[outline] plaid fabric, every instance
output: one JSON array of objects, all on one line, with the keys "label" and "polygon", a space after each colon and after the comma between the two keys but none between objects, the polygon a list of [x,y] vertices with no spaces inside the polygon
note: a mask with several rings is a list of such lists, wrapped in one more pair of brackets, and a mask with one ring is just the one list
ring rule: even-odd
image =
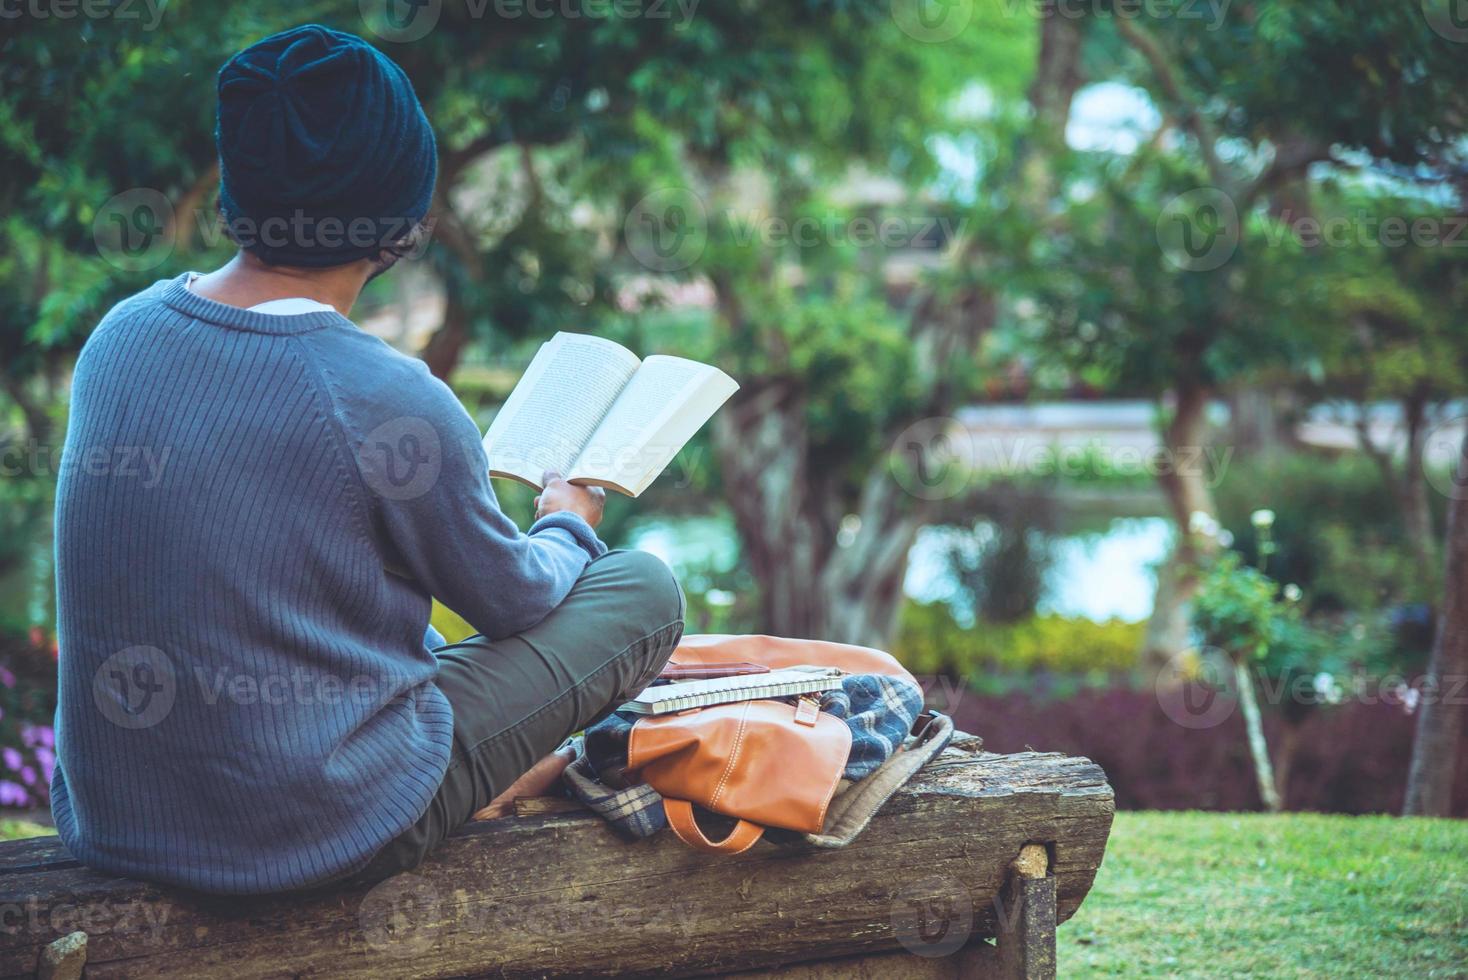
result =
[{"label": "plaid fabric", "polygon": [[574,796],[604,819],[619,835],[631,840],[646,839],[668,825],[660,794],[645,782],[618,788],[602,783],[588,761],[584,739],[578,738],[574,743],[578,755],[564,773],[564,781]]},{"label": "plaid fabric", "polygon": [[852,747],[844,773],[845,778],[856,781],[873,772],[902,745],[923,709],[924,694],[918,685],[905,679],[873,674],[846,676],[842,688],[822,694],[821,709],[845,720],[852,732]]},{"label": "plaid fabric", "polygon": [[[578,758],[567,771],[567,782],[573,794],[609,822],[618,833],[631,839],[647,838],[667,825],[659,793],[644,783],[629,785],[625,777],[628,742],[632,725],[640,716],[630,712],[616,712],[586,730],[578,748]],[[821,709],[845,721],[852,732],[851,750],[843,776],[850,781],[860,780],[880,767],[903,743],[923,709],[922,689],[907,679],[869,674],[846,676],[841,688],[821,694]]]}]

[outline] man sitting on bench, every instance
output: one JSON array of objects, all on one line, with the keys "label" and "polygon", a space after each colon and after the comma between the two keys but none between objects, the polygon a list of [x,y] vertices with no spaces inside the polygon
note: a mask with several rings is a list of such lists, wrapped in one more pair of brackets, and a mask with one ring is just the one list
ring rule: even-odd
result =
[{"label": "man sitting on bench", "polygon": [[[646,553],[608,552],[596,534],[604,494],[549,478],[527,535],[498,509],[477,427],[443,383],[345,318],[364,285],[409,249],[429,207],[436,175],[435,139],[405,73],[358,37],[311,25],[270,37],[235,55],[218,73],[219,207],[240,252],[217,272],[162,281],[113,308],[89,339],[77,363],[56,520],[61,682],[52,806],[59,834],[75,858],[100,870],[218,893],[262,893],[382,877],[412,866],[473,813],[544,786],[560,772],[552,750],[654,679],[682,635],[683,597],[668,568]],[[448,647],[428,625],[432,596],[458,612],[481,634]],[[126,450],[151,454],[157,469],[101,465]]]}]

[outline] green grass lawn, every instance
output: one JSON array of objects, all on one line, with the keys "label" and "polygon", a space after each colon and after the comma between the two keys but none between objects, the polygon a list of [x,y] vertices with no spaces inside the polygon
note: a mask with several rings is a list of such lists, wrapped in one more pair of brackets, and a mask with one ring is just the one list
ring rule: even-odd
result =
[{"label": "green grass lawn", "polygon": [[55,829],[40,824],[24,820],[10,819],[0,819],[0,840],[20,839],[53,834]]},{"label": "green grass lawn", "polygon": [[1093,888],[1077,914],[1059,932],[1059,975],[1329,977],[1468,977],[1468,821],[1290,814],[1286,815],[1132,812],[1117,814],[1104,862]]}]

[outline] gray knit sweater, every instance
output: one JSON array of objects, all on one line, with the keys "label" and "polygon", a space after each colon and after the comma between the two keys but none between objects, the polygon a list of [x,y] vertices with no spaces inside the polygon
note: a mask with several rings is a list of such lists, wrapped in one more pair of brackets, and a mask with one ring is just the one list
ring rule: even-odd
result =
[{"label": "gray knit sweater", "polygon": [[451,707],[435,685],[436,661],[425,640],[433,595],[486,635],[499,638],[535,624],[562,600],[588,561],[606,548],[579,516],[552,514],[522,534],[497,506],[477,428],[448,389],[414,359],[400,355],[332,311],[280,317],[219,304],[187,290],[182,278],[160,282],[112,310],[87,342],[77,366],[55,510],[61,678],[53,807],[59,833],[76,858],[101,870],[221,893],[267,892],[310,885],[361,866],[422,814],[447,768],[453,729]]}]

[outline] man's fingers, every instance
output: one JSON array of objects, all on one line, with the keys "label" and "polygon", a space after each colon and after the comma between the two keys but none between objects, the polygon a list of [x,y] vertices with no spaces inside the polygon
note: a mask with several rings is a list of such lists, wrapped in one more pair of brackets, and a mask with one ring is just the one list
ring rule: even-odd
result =
[{"label": "man's fingers", "polygon": [[549,486],[551,483],[562,479],[562,475],[557,471],[552,469],[548,469],[543,473],[542,480],[542,486]]}]

